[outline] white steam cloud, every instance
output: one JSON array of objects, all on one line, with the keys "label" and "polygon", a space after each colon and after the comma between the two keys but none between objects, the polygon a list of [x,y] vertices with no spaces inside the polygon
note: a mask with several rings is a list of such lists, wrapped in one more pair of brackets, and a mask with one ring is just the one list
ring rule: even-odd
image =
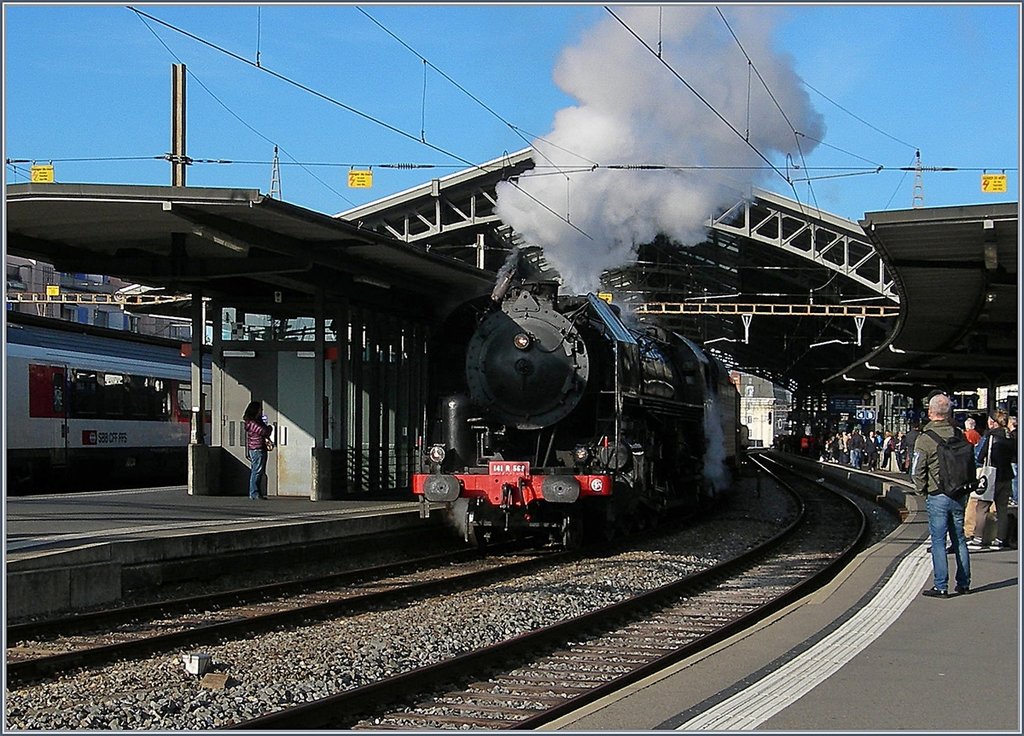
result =
[{"label": "white steam cloud", "polygon": [[[739,132],[738,136],[611,15],[588,33],[579,45],[564,51],[555,71],[555,81],[579,103],[557,113],[551,131],[533,143],[536,172],[519,178],[519,185],[499,184],[497,211],[502,220],[545,251],[546,258],[559,270],[568,289],[577,293],[598,290],[601,272],[633,261],[638,246],[664,234],[683,244],[694,244],[706,238],[705,219],[747,195],[752,185],[775,178],[784,188],[789,186],[774,172],[747,168],[768,166],[751,145],[785,172],[785,155],[800,163],[794,128],[805,136],[799,143],[805,154],[824,136],[824,120],[812,107],[789,58],[772,48],[771,35],[777,9],[728,6],[722,11],[765,83],[761,83],[714,6],[665,6],[649,7],[615,7],[615,13],[653,49],[661,48],[661,57]],[[627,164],[714,167],[665,170],[617,170],[602,167]],[[553,163],[569,175],[569,179],[548,167]],[[749,127],[749,146],[744,142]]]},{"label": "white steam cloud", "polygon": [[716,398],[712,396],[705,401],[704,424],[704,432],[706,443],[703,471],[704,477],[710,484],[712,497],[716,496],[731,486],[731,474],[726,464],[726,454],[722,410]]}]

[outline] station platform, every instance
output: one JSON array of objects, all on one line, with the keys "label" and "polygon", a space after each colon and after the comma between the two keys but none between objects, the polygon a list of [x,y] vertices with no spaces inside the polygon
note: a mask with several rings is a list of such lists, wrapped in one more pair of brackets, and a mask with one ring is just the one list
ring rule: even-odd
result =
[{"label": "station platform", "polygon": [[267,561],[280,561],[303,550],[317,549],[325,553],[340,552],[355,540],[387,533],[434,533],[443,521],[441,513],[421,519],[418,501],[330,500],[313,502],[303,497],[276,497],[255,502],[244,496],[190,496],[185,486],[156,488],[8,497],[5,501],[6,601],[8,618],[65,612],[116,602],[133,590],[152,588],[182,580],[207,578],[233,565],[257,565]]},{"label": "station platform", "polygon": [[1021,619],[1018,550],[996,550],[971,553],[972,593],[943,599],[925,597],[920,593],[933,585],[925,498],[901,493],[910,486],[895,476],[881,482],[865,473],[860,480],[886,486],[886,494],[898,496],[906,509],[905,522],[884,540],[861,553],[851,565],[825,587],[773,615],[753,629],[726,640],[705,654],[695,656],[546,726],[543,730],[602,731],[826,731],[944,731],[1021,733]]},{"label": "station platform", "polygon": [[[1021,733],[1020,557],[1017,549],[972,553],[972,594],[941,600],[920,595],[932,583],[925,499],[906,494],[909,486],[903,479],[815,465],[816,472],[846,475],[905,510],[905,521],[890,536],[866,550],[827,586],[771,616],[755,628],[548,725],[544,730],[613,731],[945,731]],[[416,502],[366,501],[311,501],[301,498],[253,502],[241,497],[191,497],[183,487],[7,499],[7,614],[12,618],[27,599],[82,606],[101,595],[120,595],[122,587],[147,575],[171,575],[177,561],[212,554],[217,564],[258,553],[282,554],[287,548],[316,542],[350,544],[364,535],[405,528],[435,533],[443,515],[420,519]]]}]

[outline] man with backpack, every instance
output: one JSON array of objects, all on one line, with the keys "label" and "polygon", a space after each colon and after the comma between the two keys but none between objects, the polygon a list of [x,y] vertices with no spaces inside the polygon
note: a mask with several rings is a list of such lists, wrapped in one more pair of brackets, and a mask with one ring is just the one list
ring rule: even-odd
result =
[{"label": "man with backpack", "polygon": [[971,579],[969,555],[964,528],[964,516],[966,500],[977,484],[973,447],[953,425],[950,398],[944,394],[937,394],[928,401],[928,422],[917,439],[913,449],[911,471],[916,491],[925,494],[929,525],[934,586],[922,592],[924,596],[945,598],[949,596],[948,586],[949,574],[946,547],[947,533],[953,540],[953,550],[957,565],[955,577],[955,591],[959,594],[969,593]]}]

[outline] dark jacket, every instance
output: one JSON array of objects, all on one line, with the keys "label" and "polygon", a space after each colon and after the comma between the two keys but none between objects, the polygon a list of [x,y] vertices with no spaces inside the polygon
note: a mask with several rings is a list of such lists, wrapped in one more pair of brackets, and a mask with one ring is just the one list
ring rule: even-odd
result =
[{"label": "dark jacket", "polygon": [[988,452],[989,443],[991,443],[991,465],[996,468],[996,482],[1007,482],[1012,480],[1013,476],[1012,463],[1016,462],[1017,450],[1016,439],[1004,428],[998,427],[987,431],[978,445],[976,453],[977,462],[980,467],[985,463]]},{"label": "dark jacket", "polygon": [[939,470],[937,442],[927,433],[930,429],[944,439],[952,437],[954,433],[954,427],[946,420],[934,420],[926,424],[916,439],[911,460],[911,473],[916,491],[920,493],[935,494],[942,492],[939,480]]}]

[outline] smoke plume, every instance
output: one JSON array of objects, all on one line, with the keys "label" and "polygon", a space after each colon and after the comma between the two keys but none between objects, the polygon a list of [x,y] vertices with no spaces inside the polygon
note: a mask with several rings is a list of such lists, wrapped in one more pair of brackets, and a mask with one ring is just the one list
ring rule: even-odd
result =
[{"label": "smoke plume", "polygon": [[[550,132],[533,142],[535,171],[520,177],[518,187],[508,183],[499,184],[497,211],[502,220],[545,251],[545,256],[558,269],[569,291],[597,291],[602,271],[633,261],[637,247],[663,233],[682,245],[704,241],[706,219],[748,195],[751,186],[774,178],[784,190],[789,187],[750,146],[785,172],[786,154],[799,164],[798,140],[789,124],[807,137],[799,140],[805,154],[824,136],[823,118],[813,110],[788,57],[771,48],[771,30],[777,9],[728,6],[722,11],[753,64],[752,68],[716,8],[707,6],[617,7],[613,11],[652,49],[660,49],[665,65],[611,15],[588,33],[579,44],[564,51],[555,71],[555,82],[579,103],[557,112]],[[624,170],[604,167],[635,164],[689,167],[658,170]],[[740,133],[734,132],[670,71],[678,74]]]}]

